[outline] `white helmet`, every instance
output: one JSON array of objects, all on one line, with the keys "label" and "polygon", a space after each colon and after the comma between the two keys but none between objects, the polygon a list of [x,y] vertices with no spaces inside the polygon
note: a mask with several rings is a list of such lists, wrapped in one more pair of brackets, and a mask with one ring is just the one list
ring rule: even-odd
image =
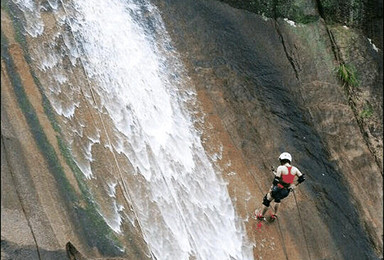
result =
[{"label": "white helmet", "polygon": [[284,152],[279,156],[279,160],[290,160],[288,161],[292,162],[292,158],[291,154],[287,153],[289,152]]}]

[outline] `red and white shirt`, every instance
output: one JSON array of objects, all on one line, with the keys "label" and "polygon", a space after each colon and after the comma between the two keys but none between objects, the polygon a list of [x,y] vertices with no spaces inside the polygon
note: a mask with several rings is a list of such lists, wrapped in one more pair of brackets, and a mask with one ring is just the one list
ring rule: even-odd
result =
[{"label": "red and white shirt", "polygon": [[289,186],[294,183],[295,176],[298,176],[299,177],[303,175],[299,170],[299,169],[294,166],[293,166],[288,163],[284,164],[286,165],[282,165],[278,166],[277,171],[276,169],[275,176],[277,177],[283,182],[286,184],[290,184]]}]

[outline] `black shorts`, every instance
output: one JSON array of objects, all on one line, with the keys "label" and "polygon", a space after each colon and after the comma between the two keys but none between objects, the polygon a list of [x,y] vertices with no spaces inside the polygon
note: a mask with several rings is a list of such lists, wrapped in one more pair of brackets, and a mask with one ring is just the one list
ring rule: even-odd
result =
[{"label": "black shorts", "polygon": [[277,185],[272,188],[272,190],[271,195],[275,202],[278,203],[283,199],[289,195],[290,190],[289,189],[278,187]]}]

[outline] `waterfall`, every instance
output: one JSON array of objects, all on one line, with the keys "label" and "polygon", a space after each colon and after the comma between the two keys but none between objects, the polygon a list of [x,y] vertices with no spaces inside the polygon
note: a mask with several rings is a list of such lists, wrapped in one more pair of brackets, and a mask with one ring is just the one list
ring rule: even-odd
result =
[{"label": "waterfall", "polygon": [[[146,0],[124,0],[95,1],[87,0],[60,1],[49,0],[40,5],[31,0],[13,1],[24,14],[24,29],[33,39],[30,54],[39,71],[45,92],[56,112],[63,122],[62,127],[73,156],[88,182],[99,206],[99,212],[117,235],[124,232],[121,227],[123,220],[129,220],[134,224],[136,219],[150,251],[158,259],[252,259],[252,251],[245,245],[247,239],[241,222],[237,216],[223,179],[204,149],[201,138],[201,129],[196,129],[195,122],[202,119],[197,116],[196,92],[168,35],[157,8]],[[118,195],[119,189],[124,195],[124,203]],[[53,12],[54,21],[48,18]]]}]

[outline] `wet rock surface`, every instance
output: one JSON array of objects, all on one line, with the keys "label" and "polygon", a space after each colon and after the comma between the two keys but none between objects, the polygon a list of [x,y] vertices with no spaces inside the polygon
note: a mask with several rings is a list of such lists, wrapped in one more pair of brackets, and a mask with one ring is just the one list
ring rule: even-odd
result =
[{"label": "wet rock surface", "polygon": [[[155,0],[174,45],[182,59],[192,83],[196,88],[204,122],[195,125],[202,130],[205,148],[209,155],[221,151],[222,156],[215,166],[220,168],[239,216],[243,220],[255,259],[382,259],[383,232],[382,153],[382,50],[376,51],[365,37],[357,31],[336,25],[328,26],[320,17],[304,25],[289,23],[281,17],[276,20],[235,8],[217,1],[189,0]],[[3,259],[102,259],[121,259],[125,257],[98,242],[97,234],[81,227],[81,221],[88,221],[88,217],[74,211],[65,194],[59,191],[60,184],[52,175],[53,170],[38,148],[30,127],[21,110],[10,78],[14,76],[7,66],[8,58],[2,53],[5,47],[15,62],[18,73],[49,141],[58,153],[56,135],[41,105],[42,99],[29,71],[21,48],[15,39],[10,20],[2,10],[2,34],[10,43],[2,45],[1,155],[2,159],[2,233],[1,254]],[[262,199],[272,182],[271,166],[276,167],[279,152],[288,151],[294,156],[293,162],[306,176],[306,181],[281,204],[278,221],[259,230],[257,222],[251,217],[255,209],[260,208]],[[139,229],[123,223],[127,259],[150,259]],[[348,89],[337,77],[335,71],[341,62],[354,65],[359,73],[360,88]],[[77,193],[81,193],[67,165],[63,170]],[[108,158],[93,165],[95,170],[103,171],[108,163]],[[372,115],[366,118],[360,115],[367,107],[372,108]],[[305,13],[311,15],[316,13],[315,7],[309,5]],[[65,158],[59,157],[60,164],[65,166]],[[83,201],[75,206],[82,207]]]},{"label": "wet rock surface", "polygon": [[[338,66],[327,26],[322,20],[306,25],[290,24],[282,18],[277,21],[234,9],[216,2],[204,1],[167,1],[158,3],[169,31],[189,70],[189,74],[203,97],[202,106],[214,106],[214,112],[221,120],[220,125],[212,123],[216,129],[224,128],[232,145],[238,149],[239,155],[228,155],[227,159],[245,164],[248,170],[238,172],[239,178],[250,180],[238,184],[249,188],[257,207],[270,182],[269,165],[275,164],[279,152],[289,150],[295,156],[294,163],[307,175],[307,180],[300,189],[299,197],[307,240],[303,238],[296,209],[292,196],[285,203],[281,222],[287,248],[296,248],[287,253],[289,257],[304,258],[308,257],[307,246],[313,259],[333,259],[374,258],[382,252],[381,214],[382,200],[381,181],[381,167],[382,157],[379,152],[377,158],[369,149],[373,145],[367,145],[342,84],[337,78],[334,70]],[[372,100],[382,97],[379,88],[383,80],[378,76],[370,83],[366,80],[361,81],[373,86],[365,88]],[[370,59],[373,73],[380,73],[380,55],[371,51],[372,56],[359,55],[354,52],[362,60]],[[376,123],[380,126],[380,102],[371,102],[378,105]],[[236,196],[240,211],[249,209],[250,205],[244,206]],[[372,48],[367,41],[360,45],[362,50]],[[281,240],[280,248],[274,252],[284,258]],[[274,231],[270,231],[273,236],[277,239],[281,236]],[[363,78],[373,74],[361,71]],[[257,246],[263,236],[254,239]],[[246,183],[257,182],[251,189]]]}]

